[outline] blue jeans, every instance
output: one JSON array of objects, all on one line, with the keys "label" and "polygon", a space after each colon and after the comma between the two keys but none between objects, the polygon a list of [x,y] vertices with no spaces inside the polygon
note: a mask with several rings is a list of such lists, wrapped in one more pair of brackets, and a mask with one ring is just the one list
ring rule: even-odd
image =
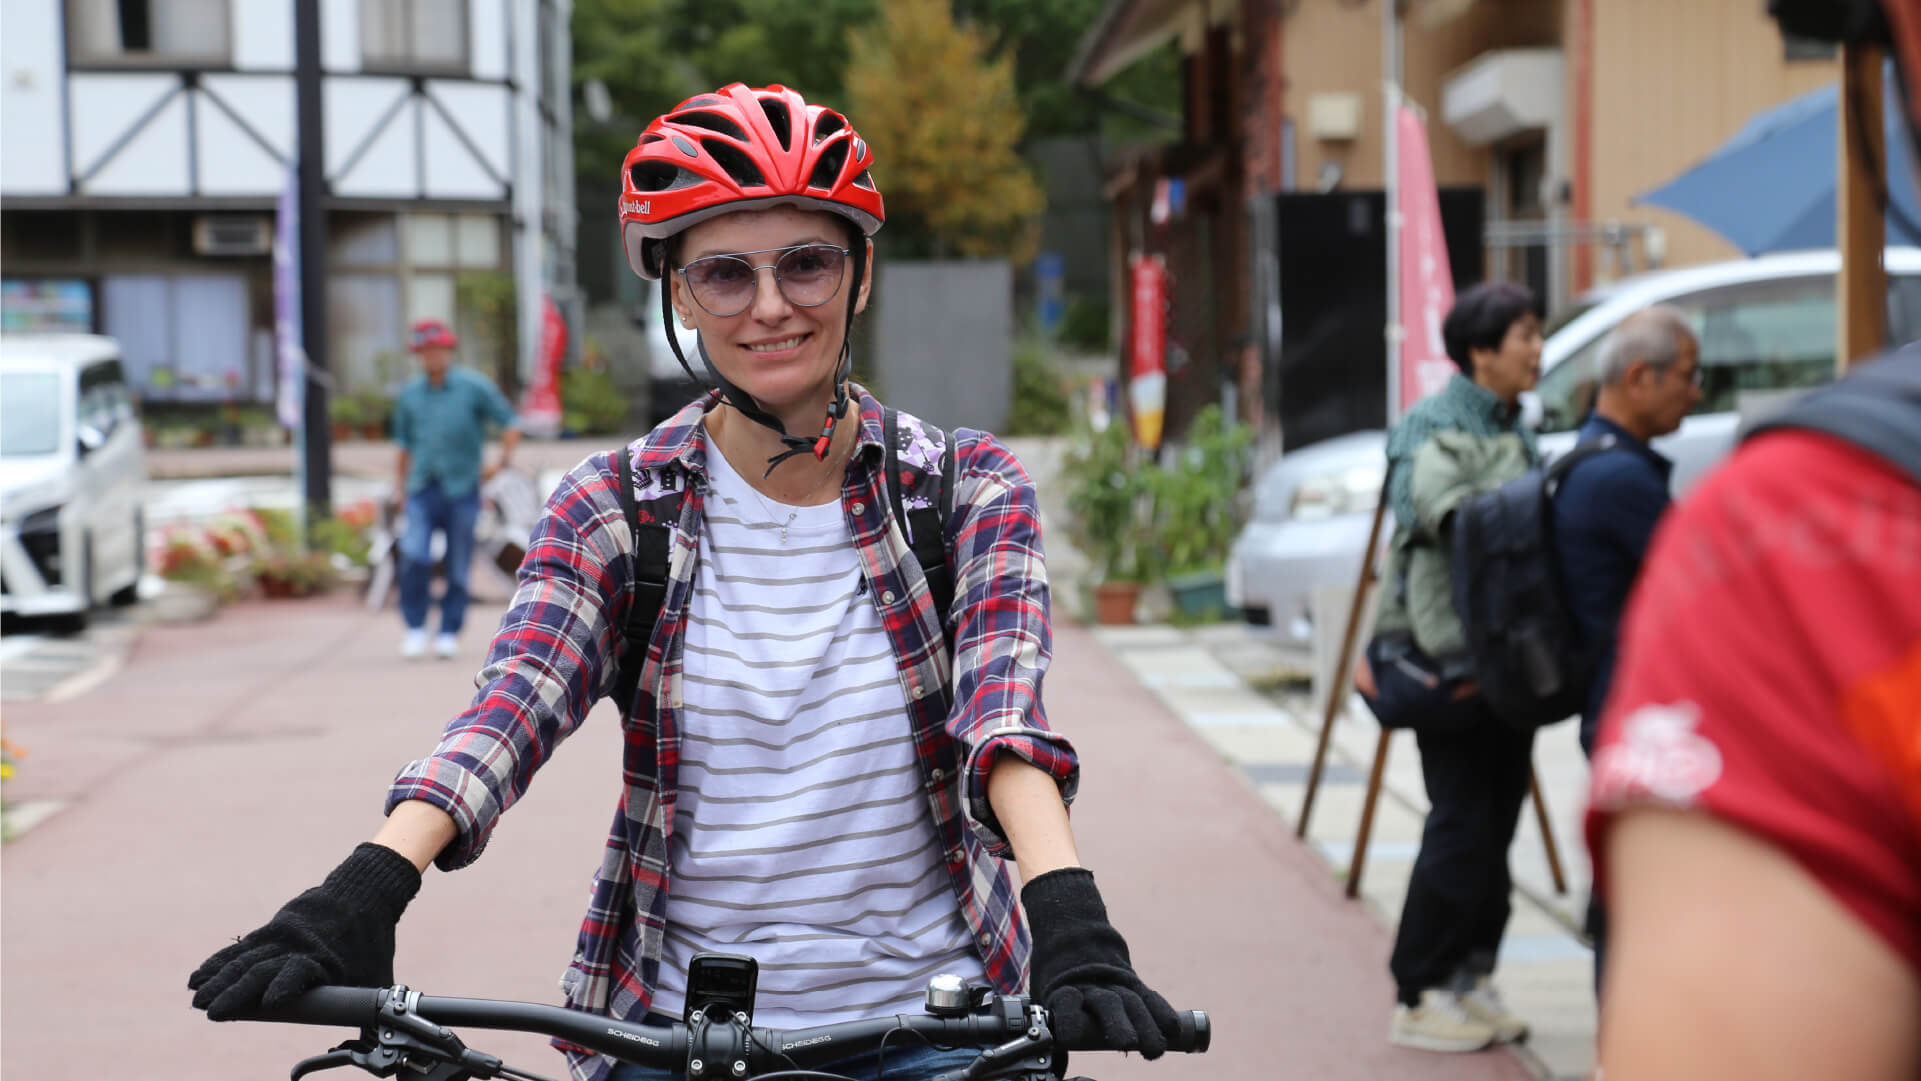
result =
[{"label": "blue jeans", "polygon": [[[823,1072],[842,1075],[858,1081],[924,1081],[938,1073],[963,1068],[981,1053],[977,1049],[937,1050],[922,1043],[914,1035],[903,1033],[889,1041],[885,1054],[884,1071],[876,1071],[876,1055],[870,1052],[813,1068]],[[684,1074],[680,1069],[666,1070],[623,1063],[616,1066],[608,1081],[682,1081]]]},{"label": "blue jeans", "polygon": [[400,543],[401,567],[399,579],[401,615],[408,629],[424,629],[431,600],[430,594],[433,575],[432,536],[436,530],[445,535],[444,570],[446,588],[441,607],[440,628],[442,633],[457,634],[463,623],[469,599],[467,583],[474,550],[474,532],[481,499],[477,489],[457,498],[447,499],[437,482],[432,482],[408,495],[405,511],[405,530]]}]

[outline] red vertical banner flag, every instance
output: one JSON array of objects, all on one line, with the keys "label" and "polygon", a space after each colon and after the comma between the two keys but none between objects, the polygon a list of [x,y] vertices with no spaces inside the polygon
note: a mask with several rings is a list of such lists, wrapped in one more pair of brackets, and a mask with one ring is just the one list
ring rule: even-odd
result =
[{"label": "red vertical banner flag", "polygon": [[565,321],[550,295],[543,295],[541,330],[537,351],[534,375],[526,390],[521,419],[524,429],[532,433],[552,435],[560,431],[562,423],[562,405],[559,392],[559,379],[562,360],[565,354],[568,334]]},{"label": "red vertical banner flag", "polygon": [[1441,328],[1454,298],[1450,266],[1424,124],[1412,109],[1402,104],[1397,110],[1397,198],[1401,221],[1398,245],[1399,281],[1399,314],[1403,329],[1399,363],[1400,412],[1445,385],[1456,367],[1446,355]]},{"label": "red vertical banner flag", "polygon": [[1130,256],[1130,323],[1128,392],[1136,439],[1144,448],[1157,449],[1161,441],[1166,393],[1166,372],[1165,368],[1167,272],[1164,259],[1160,254],[1146,255],[1137,252]]}]

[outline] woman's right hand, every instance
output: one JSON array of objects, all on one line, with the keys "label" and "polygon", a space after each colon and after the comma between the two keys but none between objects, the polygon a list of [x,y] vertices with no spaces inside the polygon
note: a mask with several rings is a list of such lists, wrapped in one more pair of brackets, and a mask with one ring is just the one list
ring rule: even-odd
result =
[{"label": "woman's right hand", "polygon": [[267,924],[215,953],[192,974],[187,985],[194,992],[193,1007],[205,1010],[211,1020],[232,1020],[270,1011],[310,988],[324,984],[374,987],[391,985],[396,924],[420,885],[422,875],[413,862],[383,844],[363,843],[318,886],[305,891],[281,908]]}]

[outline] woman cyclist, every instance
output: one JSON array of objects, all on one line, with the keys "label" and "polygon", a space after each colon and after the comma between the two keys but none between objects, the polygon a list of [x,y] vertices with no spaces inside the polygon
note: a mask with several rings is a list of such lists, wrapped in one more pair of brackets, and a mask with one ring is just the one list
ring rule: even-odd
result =
[{"label": "woman cyclist", "polygon": [[[1088,870],[1080,869],[1066,811],[1079,775],[1072,746],[1045,723],[1039,692],[1050,653],[1048,595],[1033,486],[1013,456],[986,432],[952,434],[953,508],[943,528],[954,578],[952,611],[938,612],[883,477],[890,435],[903,471],[938,469],[940,433],[903,414],[891,428],[881,404],[850,380],[849,332],[872,287],[871,236],[885,220],[870,149],[844,117],[785,88],[736,85],[690,99],[650,124],[626,159],[619,219],[630,266],[661,285],[664,315],[697,329],[710,392],[628,447],[577,465],[549,499],[472,700],[428,758],[405,765],[389,790],[386,823],[324,880],[193,973],[194,1004],[217,1020],[272,1006],[315,984],[391,984],[395,926],[430,861],[449,871],[473,861],[540,765],[614,686],[638,562],[620,491],[623,454],[638,507],[678,506],[664,593],[624,732],[624,792],[564,986],[569,1007],[630,1019],[679,1020],[690,957],[704,951],[753,955],[761,973],[755,1023],[785,1028],[916,1011],[928,977],[950,971],[1010,994],[1023,987],[1052,1010],[1062,1046],[1163,1052],[1178,1023],[1169,1005],[1137,978]],[[957,1066],[974,1054],[896,1047],[885,1073],[906,1079]],[[661,1075],[563,1046],[579,1081],[632,1081]],[[841,1071],[873,1076],[871,1055]]]}]

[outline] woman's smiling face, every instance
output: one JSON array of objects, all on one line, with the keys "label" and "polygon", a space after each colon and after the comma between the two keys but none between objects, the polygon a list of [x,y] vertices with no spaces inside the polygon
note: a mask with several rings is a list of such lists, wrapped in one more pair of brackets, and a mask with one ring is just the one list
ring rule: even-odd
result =
[{"label": "woman's smiling face", "polygon": [[[681,234],[673,268],[673,303],[678,316],[697,328],[710,358],[723,377],[775,413],[825,404],[840,357],[851,296],[857,312],[864,309],[871,281],[871,258],[858,292],[848,286],[850,260],[823,249],[798,253],[789,264],[784,292],[772,266],[790,249],[812,245],[844,250],[852,231],[844,219],[827,212],[780,207],[733,212],[697,224]],[[751,299],[724,303],[725,290],[745,294],[741,263],[699,263],[704,259],[737,255],[754,268]],[[844,262],[836,280],[829,277],[834,261]],[[733,314],[715,315],[741,302],[746,306]],[[828,295],[824,301],[806,307],[816,293]]]}]

